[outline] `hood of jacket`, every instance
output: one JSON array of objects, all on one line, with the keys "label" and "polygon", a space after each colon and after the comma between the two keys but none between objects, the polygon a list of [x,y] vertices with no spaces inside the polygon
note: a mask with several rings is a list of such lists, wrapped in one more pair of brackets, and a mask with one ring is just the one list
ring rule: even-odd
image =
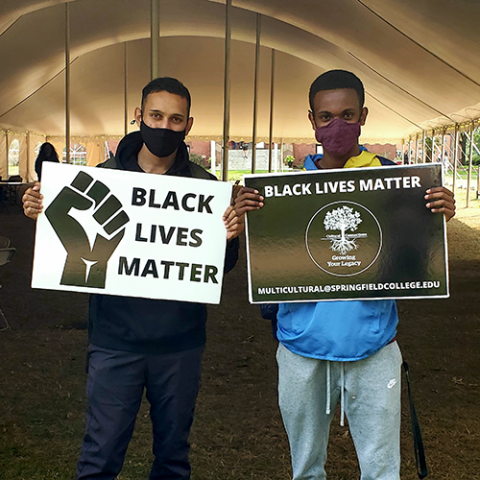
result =
[{"label": "hood of jacket", "polygon": [[[117,148],[116,157],[117,166],[119,169],[133,171],[143,171],[138,164],[138,154],[143,146],[144,142],[140,131],[136,131],[126,135],[120,142]],[[178,149],[174,164],[170,168],[165,174],[170,175],[182,175],[191,176],[189,173],[189,157],[187,147],[184,141]]]},{"label": "hood of jacket", "polygon": [[[316,166],[315,162],[320,159],[323,158],[323,154],[316,154],[312,155],[308,155],[305,159],[304,164],[304,169],[308,171],[314,170],[318,170],[317,166]],[[360,156],[362,152],[367,152],[367,149],[361,145],[359,145],[360,151]]]}]

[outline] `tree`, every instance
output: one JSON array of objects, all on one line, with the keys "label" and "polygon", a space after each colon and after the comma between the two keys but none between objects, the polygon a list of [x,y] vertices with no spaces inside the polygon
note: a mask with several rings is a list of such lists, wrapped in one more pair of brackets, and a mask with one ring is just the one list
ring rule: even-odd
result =
[{"label": "tree", "polygon": [[[474,144],[480,151],[480,132],[478,128],[474,130]],[[472,163],[475,165],[480,165],[480,155],[477,150],[478,149],[474,148],[473,151]],[[469,135],[467,140],[467,144],[466,148],[467,152],[469,152],[470,146],[470,135]],[[467,158],[467,165],[468,163],[468,156]]]},{"label": "tree", "polygon": [[351,250],[359,248],[355,241],[358,235],[349,235],[345,233],[349,230],[353,231],[357,230],[358,226],[362,221],[359,212],[353,211],[353,208],[344,206],[328,212],[327,211],[324,221],[325,230],[340,230],[340,235],[328,235],[327,237],[331,242],[332,244],[330,248],[334,251],[338,251],[342,255],[344,255]]},{"label": "tree", "polygon": [[428,163],[435,162],[439,155],[441,156],[441,142],[439,138],[435,137],[435,141],[433,142],[431,137],[425,137],[426,159],[424,160]]}]

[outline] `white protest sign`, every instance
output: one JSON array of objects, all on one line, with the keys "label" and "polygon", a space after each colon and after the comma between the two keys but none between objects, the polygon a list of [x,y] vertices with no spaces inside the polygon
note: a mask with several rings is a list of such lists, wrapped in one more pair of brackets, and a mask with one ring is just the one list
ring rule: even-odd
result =
[{"label": "white protest sign", "polygon": [[38,216],[32,282],[32,287],[37,288],[216,304],[220,302],[226,244],[226,231],[222,217],[231,199],[231,185],[227,183],[189,178],[66,165],[44,162],[42,176],[43,213]]}]

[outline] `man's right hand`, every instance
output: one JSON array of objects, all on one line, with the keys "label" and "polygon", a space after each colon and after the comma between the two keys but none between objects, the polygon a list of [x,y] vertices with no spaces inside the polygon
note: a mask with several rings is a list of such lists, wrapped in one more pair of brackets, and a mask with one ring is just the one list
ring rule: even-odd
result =
[{"label": "man's right hand", "polygon": [[43,196],[40,192],[40,183],[36,182],[33,187],[29,187],[25,192],[22,198],[24,213],[26,216],[35,220],[37,219],[38,215],[42,212],[43,208],[42,199],[43,201]]}]

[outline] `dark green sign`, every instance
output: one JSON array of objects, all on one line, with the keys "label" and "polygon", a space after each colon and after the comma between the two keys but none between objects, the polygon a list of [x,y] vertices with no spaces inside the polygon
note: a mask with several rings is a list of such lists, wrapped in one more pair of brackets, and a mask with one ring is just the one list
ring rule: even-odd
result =
[{"label": "dark green sign", "polygon": [[264,198],[264,208],[247,213],[247,240],[250,298],[251,303],[296,302],[343,299],[373,299],[421,297],[448,297],[448,276],[445,221],[443,215],[432,213],[426,206],[425,194],[427,189],[442,184],[442,165],[417,165],[320,171],[278,175],[247,175],[244,179],[246,186],[257,189]]}]

